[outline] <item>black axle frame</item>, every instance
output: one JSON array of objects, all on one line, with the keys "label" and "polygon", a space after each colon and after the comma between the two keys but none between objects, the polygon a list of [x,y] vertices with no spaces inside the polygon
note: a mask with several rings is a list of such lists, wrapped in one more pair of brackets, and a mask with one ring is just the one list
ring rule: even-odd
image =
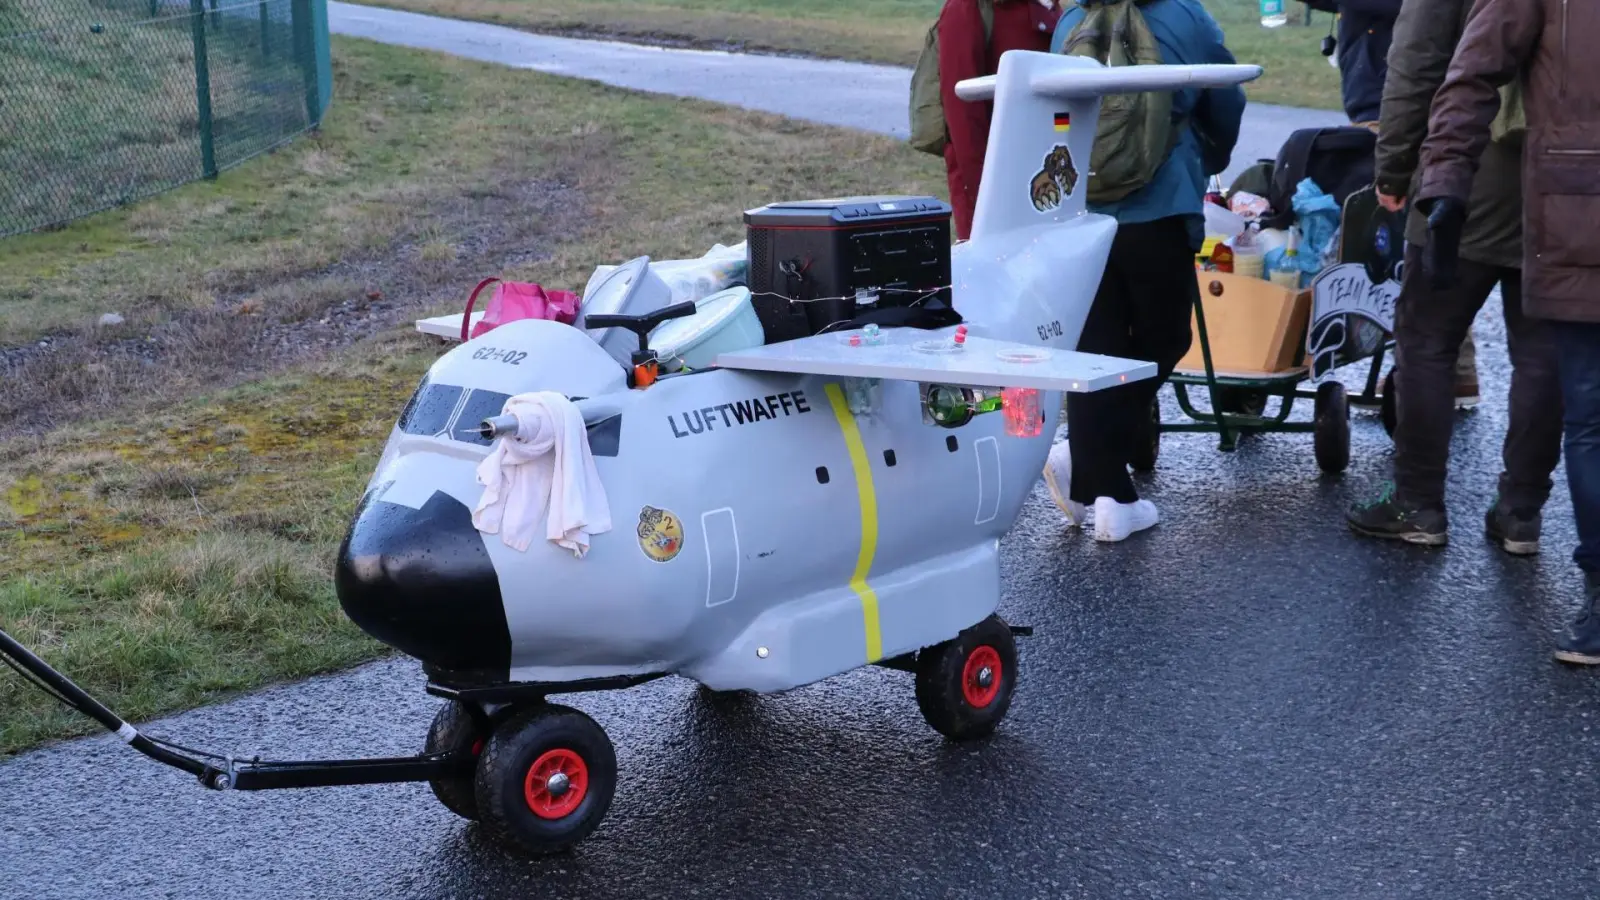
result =
[{"label": "black axle frame", "polygon": [[[5,632],[0,629],[0,662],[8,663],[30,681],[66,705],[86,715],[150,759],[196,776],[205,787],[217,790],[235,789],[245,791],[416,782],[471,774],[476,760],[463,750],[403,757],[295,761],[247,760],[181,748],[144,735]],[[429,694],[464,703],[484,716],[489,706],[525,702],[544,702],[546,695],[630,688],[665,676],[659,672],[639,675],[604,677],[564,683],[444,684],[432,679],[426,689]],[[915,672],[915,653],[878,661],[878,666]],[[1033,628],[1011,626],[1013,635],[1030,636]]]}]

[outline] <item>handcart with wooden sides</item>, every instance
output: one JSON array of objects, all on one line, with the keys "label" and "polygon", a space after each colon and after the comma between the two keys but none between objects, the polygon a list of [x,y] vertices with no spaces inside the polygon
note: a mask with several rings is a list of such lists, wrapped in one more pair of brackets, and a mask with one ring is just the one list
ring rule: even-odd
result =
[{"label": "handcart with wooden sides", "polygon": [[[1189,421],[1163,421],[1159,396],[1152,406],[1147,440],[1139,442],[1133,469],[1143,472],[1154,470],[1163,433],[1201,432],[1218,434],[1220,451],[1232,452],[1243,435],[1258,433],[1311,433],[1316,463],[1325,474],[1342,474],[1350,460],[1350,405],[1380,406],[1386,430],[1393,431],[1394,379],[1383,379],[1384,360],[1392,346],[1394,304],[1399,292],[1403,220],[1379,207],[1374,188],[1350,194],[1343,207],[1339,260],[1320,271],[1309,288],[1297,292],[1263,280],[1197,269],[1201,295],[1193,316],[1194,345],[1170,378],[1178,405]],[[1351,398],[1342,382],[1332,377],[1336,369],[1370,359],[1361,393]],[[1296,400],[1313,401],[1311,420],[1291,420]],[[1199,409],[1189,389],[1203,388],[1210,409]],[[1208,317],[1222,340],[1214,341]]]}]

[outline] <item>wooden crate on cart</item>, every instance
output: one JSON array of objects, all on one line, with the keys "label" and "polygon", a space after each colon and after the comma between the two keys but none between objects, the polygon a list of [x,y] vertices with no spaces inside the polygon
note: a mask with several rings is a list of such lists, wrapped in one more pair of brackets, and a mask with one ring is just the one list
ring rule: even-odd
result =
[{"label": "wooden crate on cart", "polygon": [[[1303,365],[1311,299],[1311,290],[1294,291],[1261,279],[1227,273],[1196,270],[1209,340],[1213,367],[1219,373],[1243,375],[1277,374]],[[1180,371],[1203,373],[1205,369],[1196,316],[1191,315],[1191,327],[1195,335],[1188,354],[1177,364]]]}]

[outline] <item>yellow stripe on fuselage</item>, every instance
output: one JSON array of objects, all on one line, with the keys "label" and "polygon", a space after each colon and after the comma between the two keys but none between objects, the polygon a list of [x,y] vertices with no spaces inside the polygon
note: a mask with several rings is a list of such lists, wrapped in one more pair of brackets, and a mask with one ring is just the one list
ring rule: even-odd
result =
[{"label": "yellow stripe on fuselage", "polygon": [[875,490],[867,454],[858,426],[839,385],[831,382],[824,388],[842,431],[850,457],[857,489],[861,520],[861,541],[855,570],[849,585],[862,600],[868,663],[877,662],[883,654],[878,600],[867,580],[875,553],[878,535],[878,519]]}]

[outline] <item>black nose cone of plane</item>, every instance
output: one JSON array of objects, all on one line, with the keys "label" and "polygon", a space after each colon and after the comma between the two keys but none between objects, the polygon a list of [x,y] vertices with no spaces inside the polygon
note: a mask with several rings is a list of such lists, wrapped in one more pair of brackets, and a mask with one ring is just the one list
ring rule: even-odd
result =
[{"label": "black nose cone of plane", "polygon": [[367,634],[434,667],[505,681],[508,676],[511,645],[499,581],[481,535],[474,527],[468,507],[443,492],[435,492],[420,510],[378,499],[383,491],[374,489],[363,502],[339,551],[335,575],[337,594],[347,616]]}]

